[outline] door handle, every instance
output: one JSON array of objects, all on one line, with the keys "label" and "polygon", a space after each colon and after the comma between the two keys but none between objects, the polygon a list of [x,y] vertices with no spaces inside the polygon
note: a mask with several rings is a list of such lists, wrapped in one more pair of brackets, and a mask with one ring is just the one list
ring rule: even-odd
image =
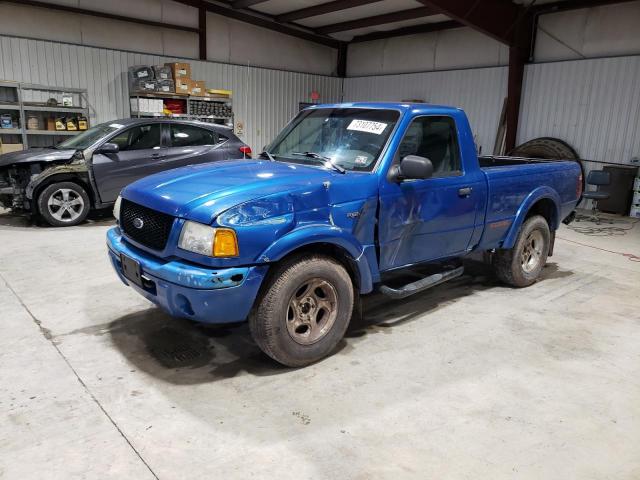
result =
[{"label": "door handle", "polygon": [[470,196],[472,192],[472,188],[470,187],[463,187],[458,190],[458,194],[460,198],[461,197],[466,198]]}]

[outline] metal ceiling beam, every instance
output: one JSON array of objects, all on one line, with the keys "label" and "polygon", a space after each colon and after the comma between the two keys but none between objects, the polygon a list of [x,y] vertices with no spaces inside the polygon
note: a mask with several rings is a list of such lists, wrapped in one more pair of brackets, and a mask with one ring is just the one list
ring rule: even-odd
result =
[{"label": "metal ceiling beam", "polygon": [[405,27],[388,31],[379,31],[354,37],[349,43],[357,43],[403,36],[423,33],[427,33],[449,29],[464,27],[465,26],[460,23],[451,19],[451,21],[438,22]]},{"label": "metal ceiling beam", "polygon": [[334,48],[339,48],[340,41],[325,35],[320,34],[311,29],[293,24],[289,23],[277,23],[273,16],[246,9],[233,9],[230,4],[224,4],[220,2],[213,2],[198,0],[173,0],[179,3],[199,8],[203,7],[209,12],[223,16],[288,35]]},{"label": "metal ceiling beam", "polygon": [[605,6],[616,4],[625,3],[637,0],[567,0],[557,2],[538,5],[533,6],[531,10],[537,14],[543,14],[564,11]]},{"label": "metal ceiling beam", "polygon": [[338,23],[316,28],[315,31],[322,34],[327,34],[386,24],[401,21],[414,19],[429,16],[439,13],[428,7],[419,7],[414,9],[405,10],[369,17]]},{"label": "metal ceiling beam", "polygon": [[7,3],[14,3],[23,6],[29,6],[71,13],[127,22],[156,27],[185,31],[193,33],[200,33],[198,28],[161,22],[159,22],[113,14],[64,5],[32,0],[1,0]]},{"label": "metal ceiling beam", "polygon": [[276,21],[281,22],[288,22],[321,15],[365,5],[379,2],[383,0],[335,0],[329,2],[288,12],[275,17]]},{"label": "metal ceiling beam", "polygon": [[245,8],[268,1],[269,0],[236,0],[231,3],[232,8],[237,9]]},{"label": "metal ceiling beam", "polygon": [[526,9],[513,3],[509,0],[417,0],[423,4],[467,26],[483,33],[504,44],[514,45],[514,38],[515,26],[526,14]]}]

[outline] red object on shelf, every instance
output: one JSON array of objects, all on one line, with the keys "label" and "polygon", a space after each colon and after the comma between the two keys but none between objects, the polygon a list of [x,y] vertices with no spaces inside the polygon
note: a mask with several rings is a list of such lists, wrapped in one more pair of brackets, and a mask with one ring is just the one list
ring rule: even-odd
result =
[{"label": "red object on shelf", "polygon": [[244,155],[249,158],[251,158],[252,152],[251,148],[250,147],[245,145],[239,148],[240,152]]},{"label": "red object on shelf", "polygon": [[182,114],[186,113],[186,101],[178,99],[165,99],[164,104],[165,108],[169,110],[175,114]]}]

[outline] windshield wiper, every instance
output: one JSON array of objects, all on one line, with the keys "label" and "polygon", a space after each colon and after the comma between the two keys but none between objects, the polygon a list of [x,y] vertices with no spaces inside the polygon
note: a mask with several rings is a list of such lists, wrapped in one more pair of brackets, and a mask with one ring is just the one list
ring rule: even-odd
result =
[{"label": "windshield wiper", "polygon": [[270,161],[275,162],[275,156],[273,155],[269,152],[265,150],[259,154],[260,157],[264,157],[266,156]]},{"label": "windshield wiper", "polygon": [[291,155],[301,156],[321,160],[324,164],[329,166],[340,173],[344,174],[347,171],[342,167],[334,163],[331,158],[321,155],[315,152],[292,152]]}]

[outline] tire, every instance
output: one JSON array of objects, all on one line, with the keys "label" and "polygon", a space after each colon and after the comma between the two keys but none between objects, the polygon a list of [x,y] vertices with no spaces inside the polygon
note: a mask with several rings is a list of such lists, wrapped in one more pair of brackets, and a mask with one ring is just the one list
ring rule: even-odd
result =
[{"label": "tire", "polygon": [[568,160],[578,160],[579,157],[576,151],[567,143],[559,139],[548,137],[541,137],[529,141],[516,147],[508,154],[511,156],[517,156],[537,158],[547,159]]},{"label": "tire", "polygon": [[62,182],[52,184],[46,187],[40,194],[37,201],[38,211],[44,220],[53,227],[61,227],[77,225],[83,222],[86,218],[91,208],[89,196],[83,187],[78,184],[71,182]]},{"label": "tire", "polygon": [[315,362],[329,355],[335,348],[346,332],[354,308],[354,290],[352,281],[346,269],[334,259],[325,256],[313,255],[313,256],[292,258],[276,268],[266,288],[249,318],[250,331],[254,340],[263,352],[278,362],[289,367],[302,367]]},{"label": "tire", "polygon": [[494,269],[497,276],[502,282],[515,287],[526,287],[536,282],[546,262],[550,247],[551,233],[547,222],[544,217],[538,215],[528,218],[521,227],[513,249],[495,251],[493,261]]}]

